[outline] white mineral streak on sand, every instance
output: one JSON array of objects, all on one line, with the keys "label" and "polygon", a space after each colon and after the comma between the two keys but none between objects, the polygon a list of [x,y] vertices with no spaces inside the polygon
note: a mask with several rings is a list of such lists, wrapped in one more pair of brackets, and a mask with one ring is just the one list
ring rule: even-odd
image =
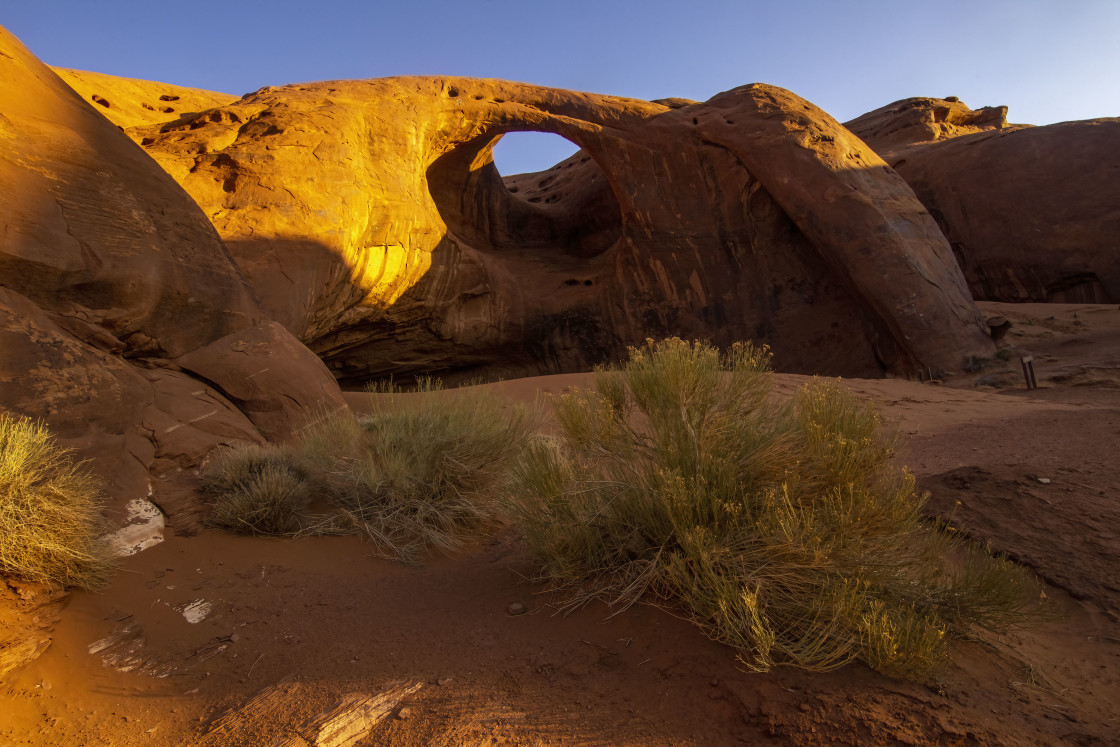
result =
[{"label": "white mineral streak on sand", "polygon": [[195,624],[205,619],[212,609],[212,603],[201,599],[197,599],[188,603],[180,610],[188,623]]},{"label": "white mineral streak on sand", "polygon": [[162,542],[165,523],[163,514],[158,507],[147,498],[136,498],[127,505],[127,516],[124,525],[118,530],[110,534],[108,538],[115,554],[120,557],[130,556]]}]

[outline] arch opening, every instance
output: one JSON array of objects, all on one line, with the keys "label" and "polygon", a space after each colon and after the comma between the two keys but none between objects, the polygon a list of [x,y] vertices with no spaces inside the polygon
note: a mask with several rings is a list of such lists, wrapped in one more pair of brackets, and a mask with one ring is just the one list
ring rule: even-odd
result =
[{"label": "arch opening", "polygon": [[493,160],[498,172],[504,178],[547,171],[567,160],[579,150],[579,146],[560,135],[548,132],[526,131],[516,131],[502,136],[495,144],[493,150]]},{"label": "arch opening", "polygon": [[[461,240],[479,250],[510,251],[551,251],[584,258],[596,256],[611,247],[622,234],[622,217],[619,203],[604,171],[588,152],[559,134],[511,128],[496,133],[492,131],[460,145],[436,160],[427,172],[430,193],[451,233]],[[555,142],[550,147],[576,151],[567,158],[545,170],[503,177],[495,162],[495,147],[510,134],[545,134]]]}]

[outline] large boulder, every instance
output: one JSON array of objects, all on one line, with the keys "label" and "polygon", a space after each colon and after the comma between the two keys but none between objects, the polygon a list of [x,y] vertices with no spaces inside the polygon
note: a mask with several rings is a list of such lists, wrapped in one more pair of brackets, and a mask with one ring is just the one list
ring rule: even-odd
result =
[{"label": "large boulder", "polygon": [[872,146],[909,184],[938,223],[951,244],[977,300],[1013,302],[1038,301],[1106,303],[1120,301],[1120,135],[1120,119],[1110,118],[1033,127],[1006,123],[1006,106],[971,110],[956,100],[910,99],[859,117],[845,125]]},{"label": "large boulder", "polygon": [[309,414],[314,417],[326,408],[332,409],[343,406],[338,386],[321,360],[297,340],[279,323],[271,321],[224,337],[175,359],[175,363],[203,380],[222,381],[221,391],[268,439],[276,441],[290,440],[307,421]]},{"label": "large boulder", "polygon": [[[285,437],[322,408],[343,406],[339,389],[323,364],[286,332],[273,329],[214,228],[191,198],[140,148],[94,109],[104,107],[83,99],[5,30],[0,29],[0,223],[0,412],[42,418],[65,445],[76,449],[109,482],[114,517],[124,516],[127,503],[153,492],[158,502],[160,482],[192,469],[216,445]],[[283,383],[254,396],[252,408],[236,396],[246,390],[245,377],[267,367],[267,378]],[[221,365],[214,346],[233,347],[242,342],[238,358]]]},{"label": "large boulder", "polygon": [[4,285],[30,298],[47,311],[93,325],[121,341],[121,353],[130,357],[176,355],[261,321],[260,310],[209,221],[188,196],[143,151],[111,125],[7,32],[0,31],[3,73],[0,77],[0,182],[5,188],[0,213],[5,229],[0,255],[0,274]]},{"label": "large boulder", "polygon": [[76,337],[32,301],[0,286],[0,340],[4,354],[0,359],[0,412],[36,417],[47,423],[63,445],[76,450],[107,480],[112,498],[111,518],[124,518],[128,502],[153,492],[155,482],[196,466],[215,445],[264,441],[257,428],[220,392],[176,368],[143,367],[132,364],[113,351]]},{"label": "large boulder", "polygon": [[[762,85],[742,87],[700,104],[681,101],[654,103],[497,81],[456,78],[399,78],[266,88],[224,106],[156,125],[128,130],[203,207],[260,298],[264,310],[322,357],[341,381],[351,386],[388,375],[506,376],[578,370],[622,355],[626,345],[669,334],[707,338],[720,345],[744,337],[772,345],[777,366],[790,371],[847,375],[911,374],[920,369],[958,370],[968,358],[990,355],[991,345],[948,245],[908,186],[867,147],[822,111],[784,90]],[[546,172],[502,180],[491,159],[498,138],[513,131],[555,132],[582,147],[580,154]]]}]

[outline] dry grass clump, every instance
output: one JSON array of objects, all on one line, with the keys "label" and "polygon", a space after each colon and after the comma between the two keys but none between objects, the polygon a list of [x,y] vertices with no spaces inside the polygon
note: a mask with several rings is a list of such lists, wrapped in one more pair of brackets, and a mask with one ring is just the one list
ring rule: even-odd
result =
[{"label": "dry grass clump", "polygon": [[315,487],[304,470],[296,464],[290,451],[275,445],[251,445],[235,449],[225,449],[218,453],[203,472],[201,482],[203,492],[214,498],[214,507],[207,521],[209,525],[242,534],[281,535],[294,533],[300,530]]},{"label": "dry grass clump", "polygon": [[[531,420],[525,408],[506,409],[495,395],[474,387],[443,395],[439,381],[422,380],[414,392],[403,392],[391,387],[378,391],[396,397],[373,397],[373,414],[359,418],[346,410],[324,415],[304,432],[296,447],[253,446],[220,453],[203,474],[203,490],[216,499],[209,524],[244,533],[284,535],[305,534],[364,534],[374,540],[381,554],[412,563],[429,547],[448,552],[485,529],[498,515],[502,494],[513,465],[531,429]],[[309,516],[310,498],[320,492],[337,506],[333,513]]]},{"label": "dry grass clump", "polygon": [[69,451],[58,446],[45,426],[32,420],[0,414],[0,572],[29,581],[98,590],[107,584],[114,568],[113,554],[104,536],[109,527],[101,514],[102,484]]},{"label": "dry grass clump", "polygon": [[553,405],[563,436],[535,440],[518,465],[511,502],[544,572],[575,606],[597,597],[624,608],[638,600],[676,600],[712,637],[736,647],[744,664],[759,671],[781,663],[825,671],[858,659],[885,673],[918,677],[943,657],[946,637],[976,626],[996,628],[1020,621],[1038,601],[1041,592],[1025,571],[921,517],[925,497],[916,494],[912,474],[890,463],[897,437],[883,426],[876,410],[831,381],[811,380],[785,402],[772,398],[768,350],[737,343],[724,355],[708,345],[674,338],[632,350],[622,369],[597,369],[595,392],[560,396]]},{"label": "dry grass clump", "polygon": [[505,408],[498,397],[480,388],[466,388],[451,396],[441,395],[440,381],[421,380],[415,392],[399,394],[390,401],[375,396],[373,414],[359,419],[346,412],[327,416],[305,433],[301,446],[303,458],[316,475],[322,479],[340,512],[321,521],[314,530],[323,533],[362,532],[374,540],[385,555],[413,563],[426,548],[450,551],[491,524],[501,509],[500,495],[532,426],[525,408]]}]

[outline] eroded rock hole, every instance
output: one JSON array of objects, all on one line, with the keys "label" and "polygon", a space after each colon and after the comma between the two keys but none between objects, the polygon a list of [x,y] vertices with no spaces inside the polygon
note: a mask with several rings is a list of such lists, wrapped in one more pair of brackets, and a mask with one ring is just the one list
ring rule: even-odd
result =
[{"label": "eroded rock hole", "polygon": [[93,94],[91,97],[92,101],[108,109],[111,105],[109,101],[103,97]]}]

